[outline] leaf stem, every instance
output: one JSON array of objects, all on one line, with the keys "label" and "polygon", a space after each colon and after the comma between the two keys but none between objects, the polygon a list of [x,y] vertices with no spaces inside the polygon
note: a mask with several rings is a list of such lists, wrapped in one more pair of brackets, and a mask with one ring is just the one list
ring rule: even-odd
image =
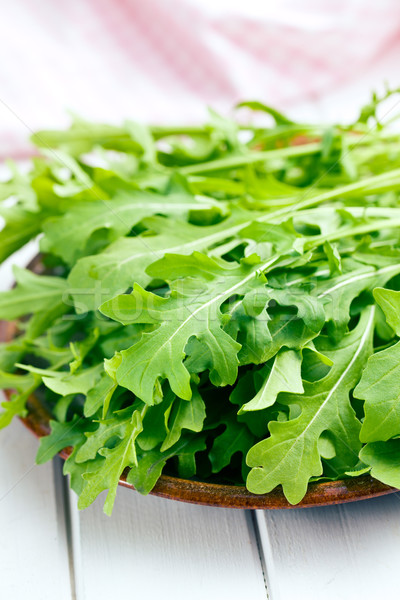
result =
[{"label": "leaf stem", "polygon": [[387,219],[375,221],[357,226],[338,230],[322,236],[315,236],[305,243],[305,247],[313,247],[317,242],[318,246],[326,241],[332,241],[351,236],[360,235],[387,228],[400,227],[400,218],[395,219]]},{"label": "leaf stem", "polygon": [[181,174],[187,175],[231,168],[262,161],[270,160],[315,154],[321,151],[321,142],[311,143],[264,151],[250,153],[245,155],[229,156],[225,158],[213,160],[198,164],[186,166],[180,169]]}]

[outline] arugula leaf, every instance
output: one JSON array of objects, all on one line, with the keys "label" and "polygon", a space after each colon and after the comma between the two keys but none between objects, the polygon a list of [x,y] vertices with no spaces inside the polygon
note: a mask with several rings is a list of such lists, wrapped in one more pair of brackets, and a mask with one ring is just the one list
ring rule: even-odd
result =
[{"label": "arugula leaf", "polygon": [[12,420],[15,416],[26,416],[26,403],[30,396],[38,386],[40,380],[35,374],[21,375],[8,373],[0,371],[0,389],[10,389],[18,391],[12,394],[9,401],[1,402],[1,406],[4,410],[0,414],[0,429],[4,428],[9,425]]},{"label": "arugula leaf", "polygon": [[13,271],[17,284],[13,290],[0,293],[0,317],[4,319],[14,319],[30,313],[35,313],[28,326],[27,333],[28,338],[34,338],[41,334],[48,326],[70,308],[66,302],[68,295],[68,286],[66,281],[59,277],[53,277],[35,274],[27,270],[14,266]]},{"label": "arugula leaf", "polygon": [[375,442],[366,444],[362,449],[360,453],[360,457],[363,462],[371,468],[371,475],[375,478],[384,483],[393,487],[400,488],[400,473],[399,469],[400,449],[400,439],[394,439],[392,440]]},{"label": "arugula leaf", "polygon": [[71,264],[78,258],[83,255],[87,241],[94,232],[105,229],[111,231],[112,239],[129,233],[133,227],[145,217],[160,213],[169,216],[187,214],[191,211],[208,210],[216,205],[215,201],[207,198],[180,194],[168,196],[168,202],[160,195],[145,192],[132,190],[129,194],[120,192],[113,200],[99,200],[80,204],[70,209],[65,215],[47,220],[43,226],[44,235],[40,245],[42,251],[49,252],[61,257],[66,263]]},{"label": "arugula leaf", "polygon": [[[249,307],[253,302],[246,306],[244,301],[240,301],[234,304],[229,314],[231,318],[224,326],[225,331],[234,338],[241,346],[238,355],[240,365],[252,364],[253,363],[258,364],[264,361],[264,357],[266,349],[271,347],[272,339],[269,327],[269,323],[270,317],[267,311],[266,303],[259,313],[254,314]],[[189,358],[185,363],[188,369],[193,368],[192,364],[195,364],[193,358],[195,355],[199,356],[200,352],[198,349],[196,352],[191,353]],[[199,372],[211,367],[209,360],[206,354],[202,368],[194,367],[194,372]],[[203,351],[208,352],[205,346]]]},{"label": "arugula leaf", "polygon": [[310,294],[310,290],[305,286],[300,284],[295,290],[288,288],[281,290],[269,290],[270,299],[275,301],[282,306],[294,306],[297,310],[297,318],[302,320],[307,328],[316,333],[320,332],[325,322],[326,318],[322,303],[319,297],[316,298]]},{"label": "arugula leaf", "polygon": [[74,357],[74,360],[70,362],[70,371],[73,375],[82,365],[88,353],[92,350],[96,343],[98,339],[99,335],[99,329],[95,327],[83,341],[77,342],[70,342],[70,348],[72,353]]},{"label": "arugula leaf", "polygon": [[41,224],[43,217],[40,212],[31,212],[17,206],[14,206],[6,212],[2,209],[2,216],[4,216],[6,221],[5,225],[0,232],[0,261],[2,262],[38,235],[41,230]]},{"label": "arugula leaf", "polygon": [[112,418],[100,421],[96,429],[85,433],[86,440],[80,446],[75,457],[75,462],[80,463],[94,459],[101,450],[106,447],[108,443],[117,437],[123,439],[132,420],[132,407],[127,407],[129,408],[115,412]]},{"label": "arugula leaf", "polygon": [[79,446],[79,442],[74,448],[70,456],[66,460],[64,464],[63,472],[65,475],[69,475],[71,489],[75,491],[79,495],[81,494],[86,484],[85,480],[83,479],[83,475],[87,473],[95,473],[102,465],[104,458],[99,455],[93,460],[82,463],[77,463],[75,459]]},{"label": "arugula leaf", "polygon": [[[168,379],[172,389],[179,397],[187,400],[191,399],[190,375],[183,363],[186,344],[193,335],[207,346],[212,361],[211,382],[217,375],[222,385],[235,382],[237,374],[239,344],[221,328],[225,317],[220,311],[221,303],[234,294],[244,292],[264,283],[266,279],[257,275],[255,266],[243,264],[233,267],[225,265],[198,253],[186,257],[170,255],[152,265],[151,274],[168,280],[175,279],[176,283],[168,299],[149,293],[136,284],[131,294],[119,296],[101,306],[102,313],[123,323],[150,323],[159,324],[158,328],[151,332],[143,334],[140,340],[130,348],[121,352],[122,360],[116,374],[119,384],[129,389],[150,406],[154,401],[154,387],[160,378]],[[195,272],[201,281],[182,287],[178,278],[188,272]],[[272,259],[263,265],[264,269],[275,260]]]},{"label": "arugula leaf", "polygon": [[137,458],[135,445],[135,441],[137,437],[142,430],[142,423],[143,411],[135,410],[131,416],[127,427],[119,443],[113,448],[103,448],[98,452],[104,458],[99,467],[95,472],[84,473],[83,478],[85,481],[85,485],[79,499],[78,504],[79,508],[87,508],[103,490],[108,489],[108,494],[104,506],[104,510],[106,514],[111,515],[120,476],[125,468],[137,464]]},{"label": "arugula leaf", "polygon": [[105,371],[100,374],[100,378],[96,381],[94,386],[87,391],[85,404],[84,405],[84,417],[91,417],[97,413],[100,408],[103,408],[103,418],[105,418],[112,396],[117,386],[115,379],[109,375],[106,371]]},{"label": "arugula leaf", "polygon": [[373,292],[374,297],[377,303],[381,308],[385,315],[387,323],[395,332],[398,337],[400,337],[400,292],[382,288],[375,288]]},{"label": "arugula leaf", "polygon": [[64,396],[72,394],[87,394],[90,389],[92,389],[95,383],[100,377],[104,365],[97,365],[81,371],[77,373],[67,373],[60,371],[43,370],[30,367],[23,365],[18,365],[34,373],[42,375],[42,380],[46,387],[55,393]]},{"label": "arugula leaf", "polygon": [[184,429],[196,432],[201,432],[206,415],[204,402],[197,389],[194,389],[190,403],[177,397],[174,402],[167,423],[167,434],[161,446],[160,451],[163,452],[172,447],[180,438]]},{"label": "arugula leaf", "polygon": [[400,341],[393,346],[371,356],[364,371],[361,379],[354,391],[355,397],[365,401],[364,407],[365,417],[360,434],[361,441],[366,442],[385,441],[400,434],[400,389],[398,384],[400,380]]},{"label": "arugula leaf", "polygon": [[16,341],[8,342],[4,343],[0,343],[0,371],[12,372],[14,365],[22,359],[24,355],[27,351],[27,344],[25,340],[20,340]]},{"label": "arugula leaf", "polygon": [[274,108],[266,105],[258,101],[246,101],[244,102],[240,102],[237,106],[238,108],[243,107],[249,108],[255,111],[261,111],[271,115],[274,119],[277,125],[284,124],[293,124],[295,123],[283,114]]},{"label": "arugula leaf", "polygon": [[41,438],[39,448],[36,457],[36,464],[42,464],[52,459],[55,455],[68,446],[75,446],[81,443],[84,438],[84,434],[88,427],[88,423],[83,419],[75,415],[71,421],[62,423],[52,420],[50,421],[51,433]]},{"label": "arugula leaf", "polygon": [[[377,106],[393,93],[388,89],[382,96],[376,95],[351,126],[295,123],[279,111],[254,100],[237,105],[250,116],[245,125],[210,110],[208,124],[151,127],[129,120],[119,126],[90,123],[76,116],[69,131],[44,131],[32,137],[41,150],[27,172],[9,163],[9,179],[0,183],[0,213],[5,224],[0,233],[0,262],[40,235],[43,272],[40,276],[16,267],[16,288],[0,294],[0,318],[18,321],[16,338],[0,345],[0,388],[13,390],[11,400],[1,404],[0,428],[28,412],[32,393],[52,412],[52,433],[41,441],[37,459],[41,463],[69,444],[73,447],[64,469],[80,498],[80,507],[88,506],[102,490],[109,490],[104,510],[110,514],[121,472],[142,493],[149,493],[162,473],[201,480],[245,482],[252,493],[265,493],[279,485],[292,504],[302,499],[309,481],[356,477],[370,471],[374,477],[398,487],[400,287],[400,166],[397,133],[385,129],[377,116]],[[251,121],[252,112],[261,112],[269,124]]]},{"label": "arugula leaf", "polygon": [[277,397],[280,392],[288,392],[302,394],[304,391],[301,374],[301,358],[300,353],[293,350],[283,349],[277,353],[271,368],[268,364],[256,374],[264,378],[262,385],[254,398],[242,406],[238,414],[242,414],[243,412],[261,410],[270,406],[276,401]]},{"label": "arugula leaf", "polygon": [[[83,312],[96,309],[104,302],[125,291],[135,283],[144,287],[150,283],[151,277],[146,271],[147,267],[168,253],[190,254],[194,251],[202,251],[217,244],[228,236],[230,228],[237,228],[237,223],[241,221],[239,217],[229,218],[221,223],[210,226],[196,226],[181,220],[174,220],[159,216],[144,219],[142,223],[153,235],[144,234],[134,237],[123,237],[108,246],[104,251],[99,254],[80,259],[72,269],[68,279],[77,312]],[[236,241],[236,246],[241,242]]]},{"label": "arugula leaf", "polygon": [[383,284],[400,272],[400,266],[398,262],[394,263],[378,269],[368,266],[364,266],[324,282],[319,280],[315,290],[313,293],[325,303],[325,311],[328,322],[330,320],[336,335],[340,336],[345,329],[350,319],[350,306],[353,300],[364,290],[372,290],[375,286]]},{"label": "arugula leaf", "polygon": [[332,432],[337,453],[349,464],[356,463],[361,445],[359,441],[360,424],[355,415],[349,400],[349,393],[359,378],[367,358],[372,351],[372,339],[374,320],[374,308],[369,308],[365,312],[356,328],[343,337],[340,343],[334,346],[326,339],[321,338],[317,348],[333,361],[333,365],[327,376],[316,382],[304,382],[304,396],[289,394],[280,398],[280,402],[299,405],[302,411],[297,418],[284,422],[271,422],[269,426],[271,436],[255,445],[248,453],[247,462],[252,469],[248,476],[246,484],[249,490],[255,493],[267,493],[281,483],[289,503],[295,504],[300,501],[306,492],[308,482],[311,477],[321,475],[323,471],[318,443],[319,438],[324,431]]},{"label": "arugula leaf", "polygon": [[196,472],[195,453],[206,449],[205,436],[201,435],[199,436],[183,436],[179,442],[164,452],[156,449],[143,453],[138,456],[138,463],[131,468],[127,476],[127,482],[133,485],[137,491],[146,495],[151,491],[159,478],[165,465],[169,459],[177,457],[180,463],[180,473],[182,477],[192,477]]},{"label": "arugula leaf", "polygon": [[227,417],[221,419],[221,423],[225,424],[225,429],[222,434],[218,435],[214,440],[213,444],[209,452],[209,457],[212,467],[212,472],[217,473],[225,467],[229,465],[234,454],[240,452],[244,458],[254,442],[254,437],[245,424],[237,422],[231,415],[231,418]]}]

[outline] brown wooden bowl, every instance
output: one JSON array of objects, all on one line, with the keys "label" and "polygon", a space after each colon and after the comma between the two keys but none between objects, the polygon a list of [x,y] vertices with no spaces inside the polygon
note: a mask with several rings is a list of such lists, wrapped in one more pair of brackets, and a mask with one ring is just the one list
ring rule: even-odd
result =
[{"label": "brown wooden bowl", "polygon": [[[300,503],[294,506],[287,501],[281,489],[277,488],[268,494],[258,495],[250,493],[244,486],[238,486],[203,482],[162,475],[153,489],[151,494],[165,498],[196,504],[218,507],[246,509],[275,509],[320,506],[344,503],[376,497],[396,492],[397,489],[384,484],[368,476],[364,476],[335,481],[327,481],[310,483],[306,495]],[[28,416],[21,419],[25,426],[38,437],[48,435],[50,431],[49,423],[51,416],[35,396],[31,396],[28,403]],[[0,321],[0,341],[9,341],[15,336],[17,329],[15,323]],[[37,272],[42,271],[39,256],[32,261],[28,267]],[[127,470],[120,477],[120,485],[135,490],[133,486],[126,481]],[[60,452],[60,456],[65,459],[72,453],[72,447],[67,447]],[[6,391],[6,397],[10,396],[13,391]]]}]

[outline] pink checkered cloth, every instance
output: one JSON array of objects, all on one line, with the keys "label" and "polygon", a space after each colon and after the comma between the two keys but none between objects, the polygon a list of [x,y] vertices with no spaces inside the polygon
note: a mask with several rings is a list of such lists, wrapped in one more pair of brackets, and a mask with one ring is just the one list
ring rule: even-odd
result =
[{"label": "pink checkered cloth", "polygon": [[28,151],[27,139],[30,129],[64,126],[68,121],[67,108],[87,118],[117,122],[125,117],[155,122],[191,121],[205,117],[205,103],[225,111],[241,98],[256,98],[290,110],[295,106],[337,94],[337,90],[363,81],[363,91],[387,78],[400,85],[399,53],[400,47],[400,0],[302,0],[260,1],[210,0],[68,0],[68,2],[14,0],[3,6],[0,22],[0,156],[10,155],[21,156]]}]

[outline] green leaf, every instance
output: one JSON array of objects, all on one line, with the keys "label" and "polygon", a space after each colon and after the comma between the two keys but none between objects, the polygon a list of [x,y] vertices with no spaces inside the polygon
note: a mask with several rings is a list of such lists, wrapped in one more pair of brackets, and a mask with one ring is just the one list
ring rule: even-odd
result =
[{"label": "green leaf", "polygon": [[74,357],[74,360],[70,362],[70,371],[72,375],[80,368],[81,368],[84,360],[88,354],[94,347],[99,337],[99,328],[94,328],[84,340],[80,342],[70,342],[70,348],[72,353]]},{"label": "green leaf", "polygon": [[89,389],[86,395],[86,400],[84,406],[84,416],[88,418],[96,414],[101,407],[106,412],[113,394],[117,386],[116,382],[104,371],[100,376],[100,378],[93,387]]},{"label": "green leaf", "polygon": [[196,473],[195,454],[206,449],[204,434],[196,436],[188,436],[182,437],[178,443],[164,452],[156,449],[143,453],[138,456],[138,465],[131,468],[127,476],[128,483],[132,484],[139,493],[146,495],[151,491],[157,482],[167,461],[172,458],[177,457],[181,467],[181,476],[191,477]]},{"label": "green leaf", "polygon": [[12,371],[15,364],[22,360],[23,356],[27,351],[27,345],[25,340],[20,340],[3,343],[0,343],[0,371]]},{"label": "green leaf", "polygon": [[141,148],[138,142],[134,141],[125,128],[107,124],[91,123],[75,115],[70,129],[60,131],[50,130],[44,130],[36,132],[31,136],[31,140],[37,147],[52,148],[57,148],[61,147],[66,150],[72,155],[77,155],[88,152],[95,146],[100,146],[111,149],[128,151],[140,151]]},{"label": "green leaf", "polygon": [[363,266],[339,276],[325,281],[319,281],[313,293],[324,302],[325,311],[327,320],[331,320],[335,330],[340,332],[339,337],[345,329],[350,318],[350,306],[353,300],[364,290],[371,290],[378,285],[382,285],[391,278],[400,272],[400,264],[397,262],[378,269],[368,266]]},{"label": "green leaf", "polygon": [[300,350],[309,344],[311,340],[317,337],[317,333],[307,328],[303,321],[297,318],[297,316],[283,308],[278,308],[271,317],[272,317],[268,324],[269,331],[271,336],[271,342],[265,345],[263,356],[259,362],[266,362],[276,355],[280,348],[285,347],[296,350]]},{"label": "green leaf", "polygon": [[209,457],[212,467],[212,472],[216,473],[230,464],[233,455],[239,452],[245,457],[251,447],[254,443],[254,437],[244,423],[238,423],[232,415],[231,418],[224,417],[220,420],[225,426],[224,432],[216,437],[209,453]]},{"label": "green leaf", "polygon": [[72,421],[60,423],[51,419],[50,424],[51,431],[50,434],[40,438],[39,448],[36,457],[36,464],[42,464],[50,460],[58,453],[65,448],[71,446],[75,446],[85,439],[84,433],[91,425],[84,419],[74,415]]},{"label": "green leaf", "polygon": [[127,430],[131,424],[132,418],[132,407],[127,407],[129,408],[115,412],[111,418],[100,421],[96,429],[86,432],[85,437],[80,445],[75,457],[75,462],[80,463],[93,460],[100,451],[116,438],[122,439],[125,437]]},{"label": "green leaf", "polygon": [[108,390],[104,398],[103,404],[102,419],[106,418],[112,397],[114,392],[118,386],[116,378],[116,372],[121,363],[121,355],[118,353],[116,353],[113,358],[104,360],[104,369],[107,374],[111,380],[113,384]]},{"label": "green leaf", "polygon": [[0,427],[30,410],[29,397],[33,392],[52,411],[53,433],[41,443],[40,462],[69,443],[74,449],[64,468],[85,507],[104,489],[110,490],[105,509],[110,513],[121,470],[132,468],[127,478],[143,493],[151,491],[166,464],[170,475],[243,483],[250,468],[243,464],[247,450],[252,469],[247,486],[258,494],[281,484],[290,502],[298,502],[310,481],[357,477],[373,468],[375,476],[395,480],[399,431],[398,380],[400,317],[400,207],[400,165],[398,136],[379,121],[376,107],[393,93],[388,90],[363,111],[359,122],[348,126],[295,123],[275,109],[255,100],[241,104],[247,112],[262,111],[253,124],[210,112],[210,121],[202,125],[149,127],[129,120],[121,126],[90,123],[76,116],[67,132],[41,132],[33,138],[42,151],[25,170],[8,162],[10,177],[0,184],[0,214],[5,223],[0,235],[0,262],[41,234],[43,276],[16,269],[16,288],[0,296],[0,318],[18,319],[16,339],[0,345],[0,386],[15,390],[0,417]]},{"label": "green leaf", "polygon": [[375,288],[373,292],[374,298],[385,314],[386,320],[389,325],[395,332],[398,337],[400,337],[400,291],[396,291],[382,288]]},{"label": "green leaf", "polygon": [[134,486],[137,491],[145,495],[149,493],[153,488],[161,475],[167,459],[174,455],[171,453],[162,453],[158,450],[152,450],[147,452],[138,458],[138,465],[130,470],[127,477],[127,481]]},{"label": "green leaf", "polygon": [[43,219],[43,215],[25,210],[17,206],[8,211],[6,216],[2,210],[3,217],[5,216],[6,224],[0,232],[0,262],[2,262],[8,257],[18,250],[39,234],[41,230],[41,224]]},{"label": "green leaf", "polygon": [[257,101],[245,101],[238,104],[237,105],[238,108],[243,107],[249,108],[254,111],[258,111],[265,112],[273,117],[277,125],[282,124],[291,124],[295,123],[277,110],[261,102]]},{"label": "green leaf", "polygon": [[[237,354],[241,346],[221,328],[225,317],[220,311],[221,303],[235,293],[243,293],[265,283],[263,276],[258,275],[254,266],[245,264],[232,266],[218,262],[198,253],[186,257],[170,255],[152,265],[151,274],[162,276],[167,280],[177,280],[168,299],[150,293],[135,285],[131,294],[119,296],[101,306],[101,312],[107,316],[124,323],[151,323],[160,325],[154,331],[143,334],[140,340],[130,348],[121,352],[122,360],[117,372],[117,382],[128,389],[148,404],[153,404],[154,388],[158,379],[168,379],[172,390],[179,397],[187,400],[191,399],[190,375],[183,363],[186,345],[192,336],[207,346],[212,366],[210,374],[211,381],[218,375],[219,385],[232,383],[236,380],[238,363]],[[199,281],[188,280],[189,285],[183,285],[179,277],[195,272]]]},{"label": "green leaf", "polygon": [[113,448],[103,448],[99,452],[104,459],[98,469],[94,472],[83,473],[83,478],[86,483],[79,498],[78,505],[80,509],[85,508],[90,505],[103,490],[109,489],[104,506],[104,511],[107,515],[111,515],[115,499],[119,479],[125,468],[137,464],[135,441],[137,437],[142,430],[142,415],[139,410],[135,410],[132,415],[128,426],[120,442]]},{"label": "green leaf", "polygon": [[304,392],[301,375],[301,356],[298,351],[281,349],[275,357],[272,367],[267,365],[256,374],[264,378],[261,387],[253,399],[242,406],[238,414],[242,414],[243,412],[261,410],[270,406],[275,402],[279,393],[286,392],[301,394]]},{"label": "green leaf", "polygon": [[152,450],[163,442],[168,433],[168,420],[171,412],[172,406],[175,401],[176,397],[168,388],[166,392],[159,403],[147,409],[143,422],[143,430],[138,439],[138,445],[142,451],[147,451]]},{"label": "green leaf", "polygon": [[103,368],[102,364],[85,369],[77,373],[67,373],[64,371],[54,371],[32,367],[28,365],[20,364],[15,365],[30,372],[41,376],[42,380],[46,387],[55,393],[64,396],[71,394],[82,394],[86,395],[100,377]]},{"label": "green leaf", "polygon": [[[23,208],[29,211],[36,212],[38,208],[36,195],[31,185],[32,183],[32,173],[25,173],[23,167],[12,160],[6,160],[5,164],[10,172],[10,178],[6,181],[0,182],[0,201],[7,200],[9,201],[12,198],[17,200],[17,208]],[[2,207],[2,212],[5,210]],[[10,212],[14,212],[12,209]]]},{"label": "green leaf", "polygon": [[400,434],[400,341],[397,344],[371,356],[364,371],[361,379],[354,391],[355,397],[365,401],[364,406],[365,416],[360,435],[361,441],[368,442],[385,441]]},{"label": "green leaf", "polygon": [[0,430],[6,427],[10,424],[14,417],[22,417],[26,416],[26,403],[28,399],[28,395],[24,393],[19,394],[13,394],[7,402],[2,402],[1,406],[4,410],[0,414]]},{"label": "green leaf", "polygon": [[342,274],[342,266],[341,257],[337,245],[333,245],[328,242],[325,242],[324,247],[325,254],[327,255],[330,271],[331,276],[339,275]]},{"label": "green leaf", "polygon": [[[225,331],[239,342],[241,346],[238,356],[241,365],[252,364],[258,364],[265,361],[265,355],[266,349],[271,347],[272,339],[269,327],[269,323],[270,317],[265,307],[259,314],[248,314],[247,309],[244,302],[238,302],[233,308],[231,312],[231,318],[225,326]],[[209,369],[209,364],[204,367]]]},{"label": "green leaf", "polygon": [[40,383],[40,378],[33,374],[21,375],[8,373],[0,371],[0,389],[12,390],[16,390],[17,393],[13,393],[8,401],[1,402],[1,406],[4,410],[0,414],[0,429],[2,429],[9,425],[14,417],[18,416],[22,417],[26,415],[26,403],[30,396]]},{"label": "green leaf", "polygon": [[57,318],[67,311],[69,306],[64,303],[68,295],[68,286],[66,281],[58,277],[54,277],[34,274],[30,271],[14,266],[13,271],[15,278],[17,282],[17,286],[12,290],[0,293],[0,318],[11,320],[22,316],[28,314],[34,313],[36,317],[34,324],[30,324],[28,331],[28,336],[35,337],[41,333]]},{"label": "green leaf", "polygon": [[360,425],[351,406],[349,395],[351,390],[358,381],[366,361],[372,350],[372,336],[374,327],[374,308],[369,308],[364,313],[358,326],[344,337],[340,343],[333,345],[328,339],[320,338],[316,348],[333,361],[333,365],[327,376],[316,382],[304,382],[304,395],[282,395],[279,402],[300,405],[301,413],[297,418],[284,422],[271,422],[269,426],[271,436],[255,445],[248,453],[247,462],[252,469],[247,478],[247,488],[254,493],[267,493],[281,483],[286,497],[290,503],[295,504],[303,498],[306,492],[309,479],[314,476],[321,476],[323,469],[317,442],[324,431],[329,431],[333,436],[337,454],[347,466],[357,463],[360,448],[359,435]]},{"label": "green leaf", "polygon": [[58,398],[52,410],[54,418],[61,423],[67,422],[68,414],[72,405],[75,403],[76,396],[73,394]]},{"label": "green leaf", "polygon": [[371,476],[386,484],[400,489],[400,471],[399,467],[400,461],[400,439],[395,439],[391,440],[369,443],[364,446],[360,453],[360,459],[371,468]]},{"label": "green leaf", "polygon": [[74,206],[63,216],[47,220],[43,225],[44,236],[41,241],[41,249],[46,252],[50,252],[59,256],[70,265],[78,258],[83,255],[87,241],[94,232],[105,229],[110,231],[113,239],[128,234],[134,225],[138,223],[145,217],[159,213],[170,216],[187,214],[192,210],[204,210],[214,206],[215,202],[204,197],[197,197],[186,195],[169,195],[168,198],[147,192],[132,191],[128,194],[120,192],[113,200],[100,200],[84,203]]},{"label": "green leaf", "polygon": [[53,372],[50,376],[42,378],[44,385],[57,394],[64,396],[71,394],[87,394],[99,377],[102,370],[102,365],[96,365],[96,366],[86,369],[77,374],[70,374],[64,375],[60,373],[56,375]]},{"label": "green leaf", "polygon": [[294,288],[288,288],[280,290],[276,289],[268,290],[271,300],[275,300],[280,306],[294,306],[297,310],[297,318],[302,319],[305,325],[312,331],[319,334],[326,320],[323,304],[320,299],[312,296],[308,287],[304,285],[300,285]]},{"label": "green leaf", "polygon": [[223,241],[229,234],[230,228],[235,227],[240,220],[240,215],[236,217],[211,226],[196,226],[184,221],[174,220],[158,216],[145,219],[143,223],[154,235],[144,234],[134,237],[123,237],[108,246],[102,253],[80,259],[72,269],[68,279],[71,294],[74,300],[77,313],[96,309],[104,302],[125,291],[135,283],[144,287],[150,283],[151,277],[146,271],[147,267],[168,253],[190,254],[194,251],[202,251]]},{"label": "green leaf", "polygon": [[144,164],[152,164],[156,162],[156,158],[157,154],[156,147],[153,137],[149,128],[144,125],[140,123],[129,120],[125,122],[125,126],[132,139],[138,143],[142,148],[143,152],[142,156],[142,160]]},{"label": "green leaf", "polygon": [[93,473],[97,472],[104,462],[104,458],[99,455],[93,460],[82,463],[77,463],[75,459],[77,452],[79,449],[79,444],[78,444],[64,463],[63,471],[64,475],[69,475],[70,486],[73,491],[80,496],[86,484],[85,480],[83,479],[83,475],[87,473]]},{"label": "green leaf", "polygon": [[202,429],[206,414],[204,401],[195,387],[190,402],[177,398],[174,402],[167,423],[168,433],[161,446],[161,452],[167,450],[173,446],[180,438],[184,429],[199,433]]}]

